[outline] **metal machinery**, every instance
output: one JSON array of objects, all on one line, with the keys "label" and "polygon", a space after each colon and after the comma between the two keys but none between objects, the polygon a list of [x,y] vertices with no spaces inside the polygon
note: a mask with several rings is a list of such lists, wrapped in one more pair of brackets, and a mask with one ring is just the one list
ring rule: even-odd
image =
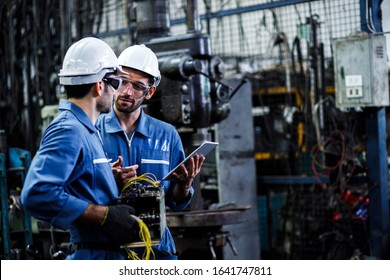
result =
[{"label": "metal machinery", "polygon": [[[231,109],[230,100],[246,81],[242,80],[232,86],[222,81],[224,72],[223,61],[217,56],[212,56],[209,36],[200,32],[200,25],[197,10],[196,1],[187,1],[186,11],[188,32],[184,35],[170,36],[170,29],[168,1],[158,1],[144,0],[135,2],[131,13],[133,18],[132,35],[132,41],[140,44],[144,44],[153,50],[158,58],[162,79],[152,100],[146,104],[145,109],[150,115],[168,122],[176,126],[182,138],[186,153],[198,146],[205,140],[215,140],[216,132],[212,126],[227,118]],[[215,209],[206,209],[201,196],[200,179],[196,178],[194,186],[195,194],[190,206],[191,211],[167,213],[167,224],[170,228],[176,242],[177,248],[181,258],[200,259],[210,258],[214,259],[222,257],[222,247],[229,243],[232,252],[236,255],[237,251],[233,244],[230,232],[221,230],[223,225],[228,224],[243,223],[247,218],[245,214],[250,207],[246,206],[228,205],[224,207]]]},{"label": "metal machinery", "polygon": [[[234,92],[231,88],[220,81],[223,75],[223,62],[219,57],[211,55],[209,35],[200,33],[196,13],[195,1],[187,1],[187,12],[189,25],[187,34],[176,36],[170,36],[168,12],[168,1],[135,1],[136,27],[136,42],[145,44],[155,52],[159,60],[160,68],[163,78],[157,92],[157,101],[148,104],[149,112],[175,125],[191,127],[197,129],[196,133],[201,139],[209,138],[202,128],[206,128],[226,118],[230,112],[229,99]],[[157,106],[158,110],[152,110]]]},{"label": "metal machinery", "polygon": [[[165,200],[164,197],[164,188],[159,184],[156,186],[149,184],[145,184],[137,181],[129,184],[118,199],[118,204],[124,204],[132,206],[136,211],[136,216],[140,218],[145,223],[149,230],[151,240],[153,244],[159,244],[159,242],[162,237],[166,224]],[[136,247],[140,247],[144,246],[144,243],[139,240],[129,245]]]}]

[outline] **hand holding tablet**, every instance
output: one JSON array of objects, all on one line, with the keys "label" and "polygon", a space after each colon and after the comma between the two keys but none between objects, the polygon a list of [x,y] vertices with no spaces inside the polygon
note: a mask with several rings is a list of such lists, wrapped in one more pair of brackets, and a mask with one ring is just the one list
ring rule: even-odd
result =
[{"label": "hand holding tablet", "polygon": [[218,146],[218,144],[220,143],[216,142],[205,141],[196,149],[181,162],[173,169],[166,175],[164,177],[162,180],[173,180],[172,174],[177,171],[182,164],[186,164],[191,158],[197,154],[200,156],[205,156],[214,149]]}]

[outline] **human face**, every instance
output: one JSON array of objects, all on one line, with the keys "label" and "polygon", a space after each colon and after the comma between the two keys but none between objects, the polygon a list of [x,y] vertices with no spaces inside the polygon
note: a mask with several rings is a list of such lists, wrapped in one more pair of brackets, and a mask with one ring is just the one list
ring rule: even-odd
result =
[{"label": "human face", "polygon": [[115,101],[115,107],[119,112],[126,113],[131,113],[137,110],[141,105],[143,101],[148,95],[152,86],[148,86],[148,77],[144,74],[138,71],[126,70],[127,75],[121,75],[120,77],[122,80],[122,85],[118,88]]},{"label": "human face", "polygon": [[[98,100],[97,104],[99,112],[103,113],[107,113],[110,112],[115,92],[115,84],[114,86],[107,82],[103,79],[104,85],[102,94]],[[109,80],[110,79],[108,79],[105,80]]]}]

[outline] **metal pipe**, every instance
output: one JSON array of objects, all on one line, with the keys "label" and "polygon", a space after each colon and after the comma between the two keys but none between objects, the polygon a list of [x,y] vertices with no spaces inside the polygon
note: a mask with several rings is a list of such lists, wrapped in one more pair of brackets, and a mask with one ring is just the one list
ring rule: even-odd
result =
[{"label": "metal pipe", "polygon": [[187,28],[187,32],[189,33],[193,33],[200,32],[201,28],[200,27],[200,18],[198,12],[197,0],[187,0],[186,10]]}]

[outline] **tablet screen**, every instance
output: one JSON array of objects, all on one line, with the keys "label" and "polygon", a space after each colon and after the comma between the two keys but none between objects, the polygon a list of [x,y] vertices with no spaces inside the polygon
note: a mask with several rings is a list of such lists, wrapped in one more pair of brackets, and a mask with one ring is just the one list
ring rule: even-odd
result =
[{"label": "tablet screen", "polygon": [[189,159],[197,154],[205,156],[215,148],[220,143],[216,142],[205,141],[196,149],[189,155],[180,163],[166,175],[164,177],[162,180],[171,180],[173,179],[171,175],[183,164],[186,164]]}]

